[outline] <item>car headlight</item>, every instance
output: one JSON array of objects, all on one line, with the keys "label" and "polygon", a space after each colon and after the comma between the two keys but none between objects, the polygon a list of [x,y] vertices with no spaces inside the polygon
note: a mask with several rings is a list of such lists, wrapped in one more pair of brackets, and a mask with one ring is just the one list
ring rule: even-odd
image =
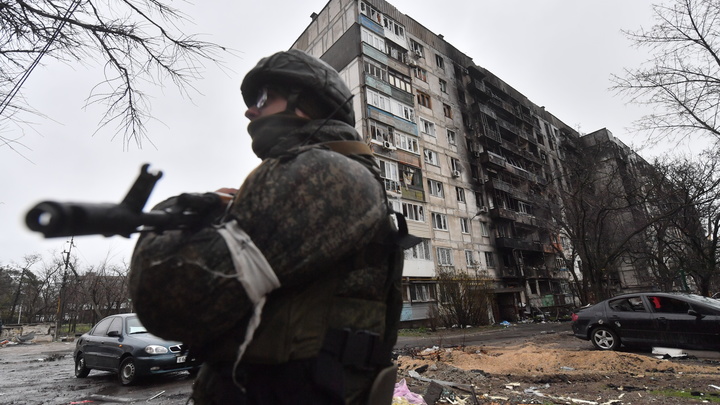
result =
[{"label": "car headlight", "polygon": [[156,345],[148,345],[144,349],[146,353],[151,354],[163,354],[168,353],[168,348],[164,346]]}]

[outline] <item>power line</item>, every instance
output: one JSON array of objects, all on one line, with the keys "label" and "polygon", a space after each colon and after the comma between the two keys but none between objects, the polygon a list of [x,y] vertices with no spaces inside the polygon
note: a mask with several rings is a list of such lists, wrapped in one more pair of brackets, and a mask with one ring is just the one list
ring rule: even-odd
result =
[{"label": "power line", "polygon": [[47,43],[39,53],[30,66],[25,71],[19,80],[15,84],[15,85],[0,104],[0,116],[2,116],[5,110],[10,104],[12,100],[17,94],[22,86],[36,66],[38,65],[40,60],[48,51],[52,43],[54,42],[69,18],[80,4],[80,0],[76,0],[68,9],[59,24],[59,25]]}]

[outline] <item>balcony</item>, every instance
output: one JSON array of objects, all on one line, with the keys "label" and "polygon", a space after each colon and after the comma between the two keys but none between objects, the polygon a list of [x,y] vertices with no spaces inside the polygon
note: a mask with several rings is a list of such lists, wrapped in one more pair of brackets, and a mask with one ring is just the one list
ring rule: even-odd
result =
[{"label": "balcony", "polygon": [[478,102],[476,102],[471,105],[471,109],[472,113],[477,115],[481,113],[486,115],[494,119],[498,119],[494,111],[487,106]]},{"label": "balcony", "polygon": [[498,249],[512,249],[526,251],[539,252],[543,252],[542,245],[538,242],[530,241],[526,241],[521,239],[513,238],[496,238],[496,245]]},{"label": "balcony", "polygon": [[547,268],[531,267],[527,267],[523,270],[525,270],[525,276],[529,278],[552,278],[550,272]]},{"label": "balcony", "polygon": [[517,126],[499,118],[497,120],[498,126],[505,129],[511,133],[519,136],[519,131]]},{"label": "balcony", "polygon": [[535,228],[540,226],[538,219],[534,216],[522,213],[516,213],[516,224],[531,228]]},{"label": "balcony", "polygon": [[481,154],[480,159],[481,163],[485,164],[489,164],[497,166],[499,168],[505,168],[506,164],[506,159],[503,157],[494,153],[486,151]]},{"label": "balcony", "polygon": [[491,129],[490,129],[488,125],[482,125],[481,128],[480,135],[485,137],[497,143],[502,145],[503,141],[501,136],[498,132]]},{"label": "balcony", "polygon": [[467,88],[468,92],[476,96],[481,98],[486,99],[490,98],[492,93],[487,88],[482,81],[473,79],[468,83]]}]

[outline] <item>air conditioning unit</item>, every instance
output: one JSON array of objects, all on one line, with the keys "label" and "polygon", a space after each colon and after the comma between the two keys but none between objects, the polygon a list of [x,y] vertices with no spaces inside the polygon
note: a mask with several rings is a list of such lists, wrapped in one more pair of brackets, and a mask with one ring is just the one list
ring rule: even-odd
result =
[{"label": "air conditioning unit", "polygon": [[383,143],[383,147],[386,149],[393,150],[396,148],[392,145],[392,143],[388,141],[384,141]]},{"label": "air conditioning unit", "polygon": [[489,208],[486,206],[482,206],[481,208],[480,206],[479,213],[487,213],[489,212]]},{"label": "air conditioning unit", "polygon": [[456,178],[460,177],[460,171],[456,170],[453,170],[452,173],[452,177]]}]

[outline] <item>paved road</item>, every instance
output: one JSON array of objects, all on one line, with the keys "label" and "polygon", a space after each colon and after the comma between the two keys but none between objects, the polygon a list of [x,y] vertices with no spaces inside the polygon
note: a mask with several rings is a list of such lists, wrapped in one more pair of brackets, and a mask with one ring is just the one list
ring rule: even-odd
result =
[{"label": "paved road", "polygon": [[[515,344],[528,340],[539,335],[558,334],[557,342],[562,342],[565,348],[582,350],[593,349],[591,342],[575,338],[572,334],[570,322],[547,322],[545,323],[519,323],[506,327],[494,327],[480,331],[465,333],[461,330],[448,330],[431,333],[426,336],[417,337],[399,336],[395,349],[416,348],[426,348],[434,346],[455,346],[464,345],[481,346],[486,345],[493,346]],[[720,352],[682,349],[684,353],[699,359],[720,361]],[[623,348],[620,350],[646,355],[655,356],[650,350],[630,350]]]},{"label": "paved road", "polygon": [[[566,322],[548,322],[546,323],[522,323],[512,324],[507,327],[493,327],[479,331],[467,332],[456,329],[447,330],[431,333],[426,336],[416,337],[400,336],[396,345],[397,349],[412,347],[448,346],[459,345],[492,345],[505,343],[518,340],[524,337],[530,337],[542,334],[556,334],[571,335],[571,330],[570,323]],[[575,339],[578,343],[582,344],[583,340]]]}]

